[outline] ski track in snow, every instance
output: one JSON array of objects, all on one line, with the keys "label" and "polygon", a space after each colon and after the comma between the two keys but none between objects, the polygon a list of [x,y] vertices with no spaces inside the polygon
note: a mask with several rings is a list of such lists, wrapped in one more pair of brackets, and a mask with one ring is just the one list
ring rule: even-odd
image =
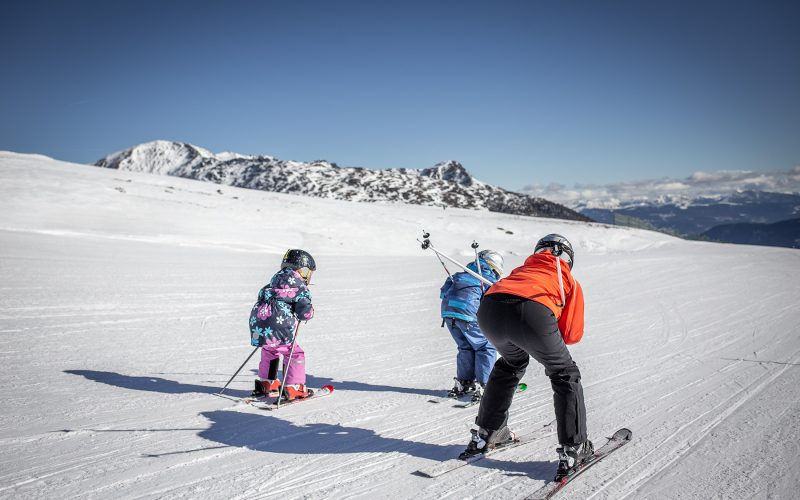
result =
[{"label": "ski track in snow", "polygon": [[[798,298],[800,294],[800,253],[795,250],[685,242],[651,232],[471,211],[398,205],[358,204],[226,188],[180,179],[109,171],[0,152],[0,287],[0,390],[4,403],[0,419],[0,498],[522,498],[542,485],[554,473],[556,437],[551,431],[528,443],[431,480],[413,475],[414,470],[454,456],[465,446],[477,408],[457,409],[448,399],[434,405],[427,400],[445,395],[455,373],[455,345],[439,319],[438,289],[444,278],[440,263],[413,240],[428,229],[437,247],[467,262],[472,239],[506,254],[508,270],[520,264],[538,236],[552,231],[566,234],[578,247],[575,273],[587,294],[587,330],[583,341],[570,349],[582,372],[590,437],[599,445],[620,426],[633,429],[633,441],[569,486],[569,498],[792,498],[800,488],[800,348]],[[319,260],[312,286],[317,317],[301,327],[299,341],[306,351],[309,386],[336,385],[333,396],[269,412],[233,401],[249,392],[258,361],[253,358],[221,398],[215,395],[250,351],[246,320],[257,292],[276,269],[283,249],[306,246]],[[523,379],[530,388],[514,398],[509,423],[520,435],[544,428],[553,418],[552,393],[542,368],[533,361]]]}]

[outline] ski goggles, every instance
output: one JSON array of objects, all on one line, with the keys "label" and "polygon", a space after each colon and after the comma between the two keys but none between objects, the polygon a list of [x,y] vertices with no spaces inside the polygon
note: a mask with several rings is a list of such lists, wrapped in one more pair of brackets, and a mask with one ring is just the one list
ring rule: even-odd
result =
[{"label": "ski goggles", "polygon": [[302,267],[302,268],[297,269],[298,274],[302,277],[304,281],[308,282],[313,272],[310,268],[306,267]]},{"label": "ski goggles", "polygon": [[572,265],[572,261],[568,253],[564,252],[560,247],[554,246],[547,246],[541,248],[533,253],[538,254],[546,251],[551,253],[551,254],[560,258],[564,261],[569,265],[571,270]]},{"label": "ski goggles", "polygon": [[502,276],[502,271],[495,265],[491,262],[487,262],[488,266],[495,272],[498,277],[501,276]]}]

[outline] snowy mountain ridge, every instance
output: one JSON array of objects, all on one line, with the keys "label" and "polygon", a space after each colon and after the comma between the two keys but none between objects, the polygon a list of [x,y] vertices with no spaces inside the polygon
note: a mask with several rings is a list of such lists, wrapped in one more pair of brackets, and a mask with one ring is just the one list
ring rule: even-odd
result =
[{"label": "snowy mountain ridge", "polygon": [[324,160],[309,163],[279,159],[269,156],[252,156],[229,153],[215,154],[203,148],[182,142],[153,141],[108,156],[94,163],[98,167],[175,176],[240,187],[324,198],[366,202],[401,202],[421,205],[489,210],[494,212],[585,221],[590,219],[570,209],[544,199],[510,191],[476,180],[459,162],[451,160],[420,170],[403,168],[378,170],[356,167],[342,167]]}]

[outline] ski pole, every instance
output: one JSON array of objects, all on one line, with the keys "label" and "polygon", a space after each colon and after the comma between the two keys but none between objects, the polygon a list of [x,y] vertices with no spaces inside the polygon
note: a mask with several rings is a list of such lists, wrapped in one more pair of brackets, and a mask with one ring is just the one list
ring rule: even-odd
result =
[{"label": "ski pole", "polygon": [[437,254],[447,260],[456,265],[472,276],[480,280],[489,286],[491,286],[493,283],[484,277],[476,273],[443,253],[438,251],[430,242],[431,241],[427,240],[422,241],[416,240],[421,243],[424,250],[429,248]]},{"label": "ski pole", "polygon": [[[477,247],[478,249],[479,245],[474,239],[471,245],[475,252],[475,261],[478,274],[482,274],[482,273],[480,265],[478,252]],[[481,290],[483,294],[485,291],[484,284],[485,283],[481,282]]]},{"label": "ski pole", "polygon": [[222,389],[218,394],[222,394],[227,387],[231,383],[241,370],[247,363],[252,357],[259,348],[257,345],[247,358],[228,381]]},{"label": "ski pole", "polygon": [[288,359],[286,361],[284,368],[283,379],[281,384],[279,396],[276,402],[276,409],[280,407],[280,404],[282,400],[282,394],[284,390],[286,381],[291,363],[293,354],[297,340],[298,335],[299,331],[300,322],[298,319],[297,325],[295,329],[294,336]]},{"label": "ski pole", "polygon": [[[437,254],[437,258],[440,262],[446,273],[451,280],[452,281],[453,280],[452,275],[449,271],[441,257]],[[427,241],[428,241],[428,245],[430,243],[428,238],[430,237],[430,233],[423,230],[423,237],[424,241]],[[426,247],[424,242],[423,243],[423,249],[427,248]]]},{"label": "ski pole", "polygon": [[[280,406],[281,402],[289,369],[291,364],[293,354],[299,333],[300,322],[299,317],[297,323],[295,330],[293,338],[292,347],[291,347],[288,360],[285,359],[283,378],[281,384],[279,391],[279,395],[275,405],[277,410]],[[310,286],[310,275],[306,282],[306,286]]]}]

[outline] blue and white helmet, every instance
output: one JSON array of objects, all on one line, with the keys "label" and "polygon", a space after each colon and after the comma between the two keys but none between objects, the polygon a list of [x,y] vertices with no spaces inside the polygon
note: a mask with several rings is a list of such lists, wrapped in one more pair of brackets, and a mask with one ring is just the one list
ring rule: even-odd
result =
[{"label": "blue and white helmet", "polygon": [[486,249],[482,251],[478,254],[480,258],[484,260],[497,275],[498,277],[502,276],[503,272],[504,259],[501,254],[493,250]]}]

